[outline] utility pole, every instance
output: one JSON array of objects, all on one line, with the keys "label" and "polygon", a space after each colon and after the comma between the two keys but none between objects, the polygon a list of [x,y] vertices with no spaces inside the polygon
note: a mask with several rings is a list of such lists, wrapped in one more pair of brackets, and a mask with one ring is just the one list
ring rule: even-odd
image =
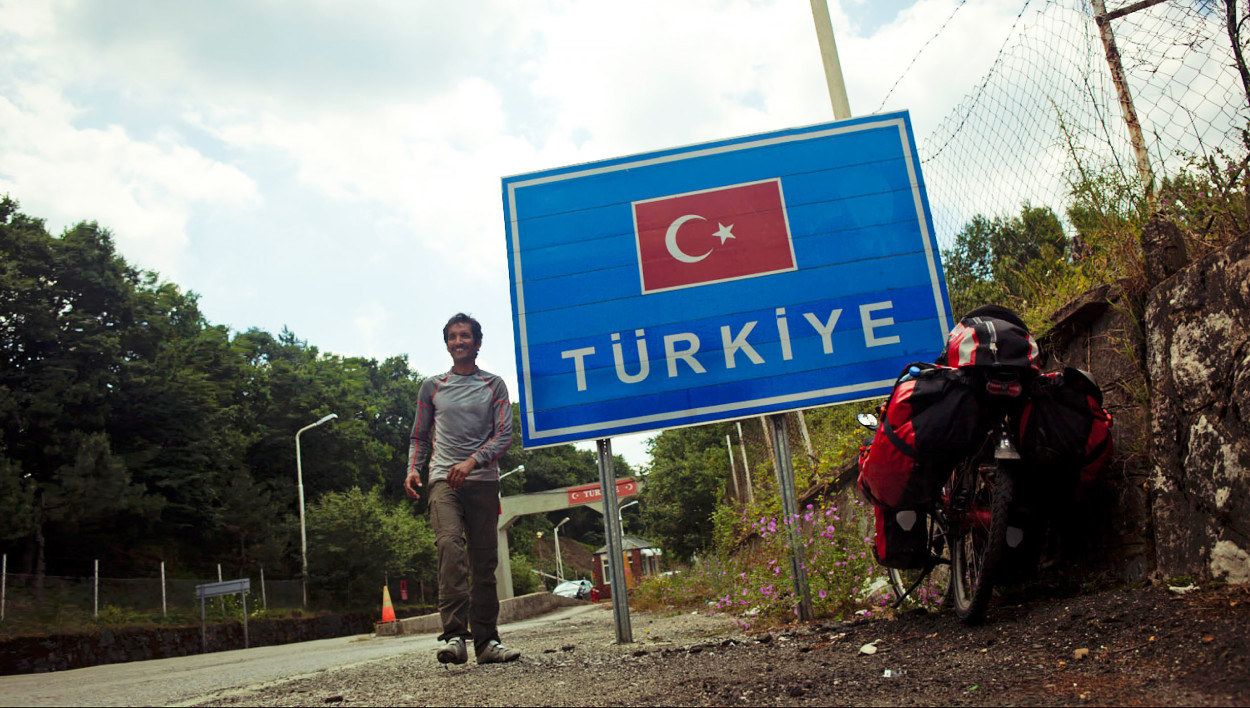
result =
[{"label": "utility pole", "polygon": [[826,0],[810,0],[814,22],[821,53],[827,85],[835,119],[844,120],[852,117],[832,28],[831,21]]},{"label": "utility pole", "polygon": [[1159,3],[1166,0],[1144,0],[1122,8],[1111,13],[1107,12],[1104,0],[1091,0],[1095,22],[1098,27],[1113,81],[1119,98],[1123,117],[1128,128],[1132,145],[1136,155],[1137,167],[1149,205],[1154,206],[1154,177],[1141,127],[1135,109],[1119,53],[1110,24],[1112,20]]}]

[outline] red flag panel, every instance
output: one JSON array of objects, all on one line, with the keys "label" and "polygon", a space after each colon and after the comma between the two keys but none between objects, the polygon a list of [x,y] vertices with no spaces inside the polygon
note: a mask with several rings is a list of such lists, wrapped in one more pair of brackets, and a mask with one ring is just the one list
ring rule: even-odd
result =
[{"label": "red flag panel", "polygon": [[796,266],[780,180],[775,179],[635,202],[633,207],[643,292],[653,292],[794,270]]}]

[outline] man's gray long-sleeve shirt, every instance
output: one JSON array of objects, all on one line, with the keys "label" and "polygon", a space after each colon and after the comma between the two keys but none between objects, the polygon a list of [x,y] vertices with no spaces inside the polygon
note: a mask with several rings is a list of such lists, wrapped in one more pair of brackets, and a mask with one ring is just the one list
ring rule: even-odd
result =
[{"label": "man's gray long-sleeve shirt", "polygon": [[500,377],[479,369],[472,374],[462,375],[451,371],[426,379],[420,388],[409,453],[409,473],[419,470],[429,460],[429,482],[447,478],[450,467],[472,456],[478,465],[467,477],[467,481],[484,481],[496,479],[499,473],[498,460],[512,443],[512,410],[506,385]]}]

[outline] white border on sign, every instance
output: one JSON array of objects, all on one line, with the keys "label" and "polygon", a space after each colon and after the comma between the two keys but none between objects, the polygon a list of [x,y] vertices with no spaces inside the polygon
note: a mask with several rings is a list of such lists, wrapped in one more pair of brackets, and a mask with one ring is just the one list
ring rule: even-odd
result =
[{"label": "white border on sign", "polygon": [[[639,279],[642,295],[650,294],[764,276],[778,273],[796,271],[798,267],[783,189],[780,178],[766,179],[699,190],[631,202],[631,216],[633,220],[636,251],[639,265]],[[790,267],[723,278],[661,288],[647,289],[642,267],[641,241],[637,221],[637,205],[700,194],[726,190],[766,183],[776,183],[778,195],[781,205],[786,237],[791,259]]]},{"label": "white border on sign", "polygon": [[942,303],[941,287],[930,233],[913,161],[913,149],[908,137],[904,117],[900,117],[836,127],[822,130],[751,140],[708,148],[565,172],[508,184],[508,199],[517,304],[518,327],[525,400],[530,404],[525,412],[531,439],[538,439],[602,430],[608,435],[607,429],[779,404],[796,402],[817,397],[869,390],[893,385],[893,380],[811,391],[708,407],[669,412],[631,418],[597,422],[592,424],[539,431],[536,424],[529,357],[519,238],[519,221],[516,210],[516,191],[521,188],[647,166],[803,140],[817,139],[841,134],[897,126],[910,182],[941,329],[939,336],[945,337],[950,328]]}]

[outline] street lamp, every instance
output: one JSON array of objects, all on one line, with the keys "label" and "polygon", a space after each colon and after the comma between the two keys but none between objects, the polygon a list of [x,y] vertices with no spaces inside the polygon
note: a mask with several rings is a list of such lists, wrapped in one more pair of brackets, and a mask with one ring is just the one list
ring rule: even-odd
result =
[{"label": "street lamp", "polygon": [[302,588],[303,607],[307,608],[308,595],[307,590],[308,573],[304,491],[302,479],[302,462],[300,446],[300,435],[307,430],[321,425],[333,419],[337,418],[337,414],[332,413],[323,417],[314,423],[300,429],[295,436],[295,441],[297,460],[297,477],[301,542]]},{"label": "street lamp", "polygon": [[623,518],[621,514],[623,509],[638,504],[639,502],[638,500],[634,500],[618,507],[618,520],[623,524]]},{"label": "street lamp", "polygon": [[500,481],[504,478],[516,472],[525,470],[525,465],[518,465],[518,466],[507,472],[499,476]]},{"label": "street lamp", "polygon": [[564,581],[562,559],[559,541],[559,528],[570,521],[570,517],[566,517],[554,527],[554,541],[557,566],[557,576],[562,583]]}]

